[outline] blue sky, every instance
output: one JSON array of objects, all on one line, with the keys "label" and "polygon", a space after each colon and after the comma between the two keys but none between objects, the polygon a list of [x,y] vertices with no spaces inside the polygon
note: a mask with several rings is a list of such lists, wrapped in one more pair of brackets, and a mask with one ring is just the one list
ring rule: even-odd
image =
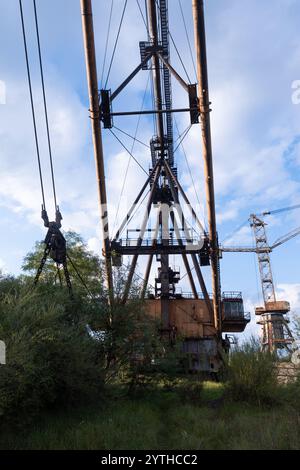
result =
[{"label": "blue sky", "polygon": [[[300,1],[294,0],[206,0],[206,22],[209,72],[212,107],[212,128],[219,237],[222,241],[247,219],[250,213],[290,206],[300,202],[300,106],[292,103],[292,83],[300,78]],[[64,229],[71,228],[81,233],[96,252],[100,250],[97,197],[90,125],[87,111],[88,102],[79,0],[37,0],[52,141],[59,201],[64,218]],[[6,104],[0,104],[0,224],[0,266],[7,272],[18,273],[24,256],[32,247],[35,241],[43,239],[44,231],[40,217],[40,195],[19,13],[18,0],[0,0],[0,80],[6,84]],[[135,0],[129,0],[118,48],[110,76],[109,87],[114,89],[139,62],[139,41],[148,39]],[[256,259],[252,254],[225,254],[221,265],[223,290],[243,290],[247,308],[253,312],[254,306],[261,302]],[[272,256],[274,275],[279,295],[291,302],[293,311],[299,312],[300,304],[299,237],[280,248]],[[46,184],[49,215],[53,216],[45,134],[34,30],[32,1],[23,0],[36,105],[39,117],[38,124]],[[105,130],[104,136],[108,193],[112,226],[129,157],[111,135]],[[200,126],[194,126],[184,144],[201,205],[204,200]],[[108,20],[111,0],[93,0],[99,81],[101,76]],[[177,0],[170,0],[170,28],[193,82],[195,77]],[[115,103],[115,109],[140,109],[148,76],[144,71]],[[300,225],[299,210],[269,218],[268,236],[273,240]],[[145,177],[135,163],[131,161],[122,207],[131,202]],[[189,196],[196,206],[197,200],[183,154],[180,150],[176,156],[180,177]],[[108,51],[110,58],[124,0],[115,0],[112,27]],[[251,232],[247,224],[227,242],[233,245],[252,245]],[[143,118],[139,130],[138,138],[147,143],[153,134],[151,119]],[[145,168],[149,168],[149,154],[143,146],[136,145],[134,151],[136,157]],[[193,47],[193,31],[190,0],[182,0],[188,28]],[[125,120],[115,120],[116,125],[132,133],[136,125],[136,117]],[[176,106],[186,105],[186,96],[174,83],[173,96]],[[188,125],[187,116],[177,116],[180,132]],[[183,75],[179,60],[172,47],[172,62]],[[132,141],[122,136],[124,142],[129,148]],[[203,217],[203,208],[199,207],[199,214]]]}]

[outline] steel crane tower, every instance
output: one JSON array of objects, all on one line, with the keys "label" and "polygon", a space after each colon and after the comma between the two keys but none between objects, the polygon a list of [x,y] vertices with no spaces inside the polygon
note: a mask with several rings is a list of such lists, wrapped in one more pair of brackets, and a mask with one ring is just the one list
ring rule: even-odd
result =
[{"label": "steel crane tower", "polygon": [[290,347],[294,340],[293,336],[288,326],[288,321],[285,316],[290,310],[290,306],[289,302],[277,300],[275,290],[270,257],[270,248],[267,237],[265,221],[261,218],[254,214],[250,216],[250,223],[254,234],[256,245],[259,268],[264,303],[264,307],[257,307],[254,312],[260,317],[258,324],[262,325],[262,347],[273,353],[279,350],[285,349],[290,350]]},{"label": "steel crane tower", "polygon": [[[109,291],[113,293],[111,266],[122,266],[123,256],[131,256],[131,262],[125,287],[121,298],[113,301],[126,303],[130,297],[132,285],[139,257],[148,257],[141,294],[145,301],[148,314],[161,320],[161,335],[173,339],[177,332],[184,337],[183,349],[191,357],[191,369],[216,372],[220,368],[224,343],[222,332],[238,332],[244,329],[249,320],[244,317],[243,303],[241,293],[221,294],[218,244],[215,207],[213,164],[210,124],[210,112],[203,0],[192,0],[194,20],[198,78],[199,85],[187,83],[171,65],[169,39],[168,0],[146,0],[148,39],[139,43],[140,62],[128,77],[113,91],[104,88],[98,92],[95,52],[92,23],[91,0],[81,0],[94,142],[100,201],[106,203],[101,128],[112,130],[116,116],[154,115],[156,120],[156,133],[150,142],[151,169],[133,204],[113,238],[108,238],[107,209],[100,209],[104,238],[103,253],[106,260],[106,267]],[[180,112],[188,113],[191,126],[201,123],[208,220],[208,233],[205,232],[199,219],[179,181],[174,152],[173,115]],[[146,70],[151,71],[154,94],[154,109],[140,111],[115,111],[115,104],[118,97],[138,73]],[[181,255],[193,295],[186,297],[178,292],[176,287],[180,280],[180,272],[173,269],[170,263],[170,255]],[[171,79],[175,78],[186,92],[187,107],[179,109],[173,109]],[[142,224],[134,230],[128,228],[136,207],[141,202],[147,188],[149,192]],[[155,279],[155,293],[149,298],[146,293],[154,258],[158,264],[158,273]],[[203,266],[211,266],[213,296],[209,295],[202,272]],[[192,229],[182,208],[182,200],[186,204],[197,229],[198,234]],[[156,221],[155,229],[149,228],[150,211],[155,211]],[[192,273],[191,262],[196,275],[196,280]],[[200,294],[196,286],[197,281],[200,287]],[[122,235],[127,228],[127,237]]]},{"label": "steel crane tower", "polygon": [[276,295],[271,263],[271,254],[274,249],[294,238],[300,234],[300,227],[296,228],[285,235],[280,237],[271,244],[269,243],[266,228],[266,223],[264,219],[266,216],[273,215],[293,210],[300,209],[300,205],[296,205],[291,207],[270,211],[266,211],[259,215],[253,214],[249,217],[250,226],[253,232],[255,240],[255,247],[220,247],[220,252],[243,253],[257,253],[264,306],[256,308],[255,312],[259,317],[258,324],[262,325],[262,343],[263,349],[273,352],[283,350],[292,351],[291,345],[295,342],[291,331],[289,327],[289,321],[286,317],[290,310],[290,304],[286,301],[278,301]]}]

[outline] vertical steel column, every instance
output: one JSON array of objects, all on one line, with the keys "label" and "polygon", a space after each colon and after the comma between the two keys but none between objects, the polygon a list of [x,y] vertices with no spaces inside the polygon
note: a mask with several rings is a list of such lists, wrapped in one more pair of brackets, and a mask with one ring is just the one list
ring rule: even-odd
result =
[{"label": "vertical steel column", "polygon": [[[157,54],[154,54],[152,61],[153,61],[153,72],[154,90],[156,105],[157,110],[161,111],[163,108],[162,90],[161,81],[160,60]],[[148,8],[149,28],[150,38],[152,41],[154,46],[158,48],[158,34],[157,13],[156,0],[148,0]],[[163,115],[164,114],[160,113],[156,115],[157,122],[158,136],[160,143],[163,156],[164,144],[164,130]]]},{"label": "vertical steel column", "polygon": [[[154,256],[155,255],[151,254],[148,259],[148,261],[145,273],[141,297],[143,299],[145,298],[150,276],[152,266],[153,262]],[[157,242],[158,235],[159,229],[159,215],[158,215],[153,238],[152,245],[154,247]]]},{"label": "vertical steel column", "polygon": [[114,297],[113,288],[112,266],[110,254],[109,229],[107,207],[107,200],[105,179],[104,158],[102,140],[100,115],[99,104],[97,71],[95,47],[92,8],[91,0],[81,0],[82,23],[84,43],[88,84],[90,105],[90,114],[92,126],[94,151],[97,177],[100,212],[102,226],[103,246],[103,254],[105,259],[106,275],[106,280],[109,293],[110,302],[112,305]]},{"label": "vertical steel column", "polygon": [[192,0],[194,22],[197,68],[199,87],[200,109],[202,129],[203,153],[206,189],[207,209],[208,215],[209,235],[211,250],[212,278],[214,322],[220,336],[222,331],[221,318],[221,292],[219,272],[219,253],[216,221],[215,204],[214,183],[213,164],[211,134],[210,117],[210,107],[208,77],[205,26],[203,0]]},{"label": "vertical steel column", "polygon": [[[163,329],[168,329],[169,325],[169,256],[162,254],[161,257],[161,304]],[[158,21],[158,13],[157,13],[159,1],[155,0],[147,0],[149,29],[150,38],[155,48],[158,48],[159,44]],[[161,67],[160,60],[157,54],[155,53],[152,60],[153,64],[153,72],[154,90],[156,106],[157,111],[163,111],[163,98],[161,74]],[[161,153],[161,158],[165,159],[165,139],[164,118],[162,113],[156,113],[157,125],[157,130]],[[168,221],[161,219],[162,241],[163,245],[169,245],[169,237],[164,239],[164,234]]]}]

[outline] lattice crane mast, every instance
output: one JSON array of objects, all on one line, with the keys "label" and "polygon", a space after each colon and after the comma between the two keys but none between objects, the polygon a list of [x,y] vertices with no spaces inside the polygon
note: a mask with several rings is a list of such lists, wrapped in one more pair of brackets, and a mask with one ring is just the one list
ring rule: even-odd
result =
[{"label": "lattice crane mast", "polygon": [[[128,77],[113,91],[104,86],[99,93],[98,86],[91,0],[81,0],[83,26],[91,115],[101,211],[103,241],[103,252],[106,262],[107,282],[112,301],[126,303],[130,297],[132,284],[139,257],[144,256],[148,258],[140,296],[145,297],[154,258],[158,263],[158,273],[155,279],[155,295],[145,301],[148,314],[161,319],[161,330],[164,336],[173,336],[176,330],[184,337],[183,348],[191,357],[191,368],[209,372],[217,372],[222,362],[223,343],[222,332],[242,332],[248,322],[244,317],[242,294],[221,295],[219,260],[219,251],[216,222],[210,119],[210,111],[203,0],[192,0],[197,64],[198,84],[187,83],[170,63],[168,0],[146,0],[145,5],[145,16],[144,20],[149,40],[140,42],[140,62]],[[112,131],[115,117],[155,115],[155,134],[150,142],[151,168],[148,172],[135,160],[147,175],[146,180],[116,233],[110,238],[107,219],[104,161],[102,142],[102,128]],[[190,116],[190,127],[201,122],[208,221],[208,232],[206,233],[179,180],[174,155],[173,114],[185,112]],[[136,111],[126,110],[122,111],[116,110],[117,98],[140,72],[147,70],[151,72],[154,95],[154,109]],[[180,280],[180,272],[172,269],[170,262],[170,255],[178,255],[182,258],[193,294],[188,299],[177,293],[176,286]],[[130,256],[131,261],[124,290],[120,298],[114,298],[112,268],[122,266],[124,256]],[[178,109],[174,108],[172,101],[171,77],[177,80],[186,93],[187,107]],[[135,214],[136,207],[141,205],[147,189],[146,210],[139,228],[131,230],[128,226]],[[202,272],[202,266],[211,266],[212,276],[212,297],[208,293]],[[199,233],[193,230],[181,205],[182,200],[186,205]],[[149,228],[150,213],[155,208],[155,229]],[[197,277],[192,276],[191,262]],[[198,281],[201,292],[195,287]],[[134,231],[137,237],[129,236]],[[147,238],[149,232],[155,236]],[[127,236],[122,235],[127,228]],[[226,315],[230,317],[226,323]]]},{"label": "lattice crane mast", "polygon": [[261,319],[257,322],[262,325],[262,330],[263,336],[262,340],[263,348],[267,349],[272,352],[284,349],[291,350],[291,344],[295,341],[288,325],[289,321],[285,316],[290,310],[290,304],[286,301],[278,301],[276,297],[276,292],[273,277],[270,254],[276,248],[294,238],[300,234],[300,227],[279,238],[271,245],[269,244],[266,229],[266,224],[264,217],[298,209],[300,205],[290,207],[271,211],[266,211],[259,215],[252,214],[249,220],[255,239],[255,247],[221,247],[221,252],[251,252],[257,254],[264,303],[264,307],[257,307],[255,312]]}]

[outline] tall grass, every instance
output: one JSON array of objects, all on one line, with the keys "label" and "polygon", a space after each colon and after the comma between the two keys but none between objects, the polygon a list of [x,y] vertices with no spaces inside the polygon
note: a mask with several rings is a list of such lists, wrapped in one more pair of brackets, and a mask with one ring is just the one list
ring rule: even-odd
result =
[{"label": "tall grass", "polygon": [[236,402],[225,402],[221,408],[213,408],[209,402],[216,392],[221,393],[222,385],[216,387],[209,383],[204,383],[204,389],[208,402],[197,406],[192,402],[184,404],[176,393],[161,391],[138,400],[120,399],[115,402],[105,402],[93,407],[78,410],[71,413],[63,412],[46,415],[26,433],[10,434],[0,435],[0,449],[56,449],[117,450],[162,449],[194,450],[247,449],[300,449],[300,416],[298,411],[291,412],[287,407],[261,408],[251,405],[246,406]]},{"label": "tall grass", "polygon": [[228,359],[227,372],[226,396],[231,399],[236,401],[245,402],[256,405],[270,405],[277,402],[279,386],[278,388],[275,364],[275,358],[270,354],[261,350],[260,342],[253,338],[248,342],[235,348]]}]

